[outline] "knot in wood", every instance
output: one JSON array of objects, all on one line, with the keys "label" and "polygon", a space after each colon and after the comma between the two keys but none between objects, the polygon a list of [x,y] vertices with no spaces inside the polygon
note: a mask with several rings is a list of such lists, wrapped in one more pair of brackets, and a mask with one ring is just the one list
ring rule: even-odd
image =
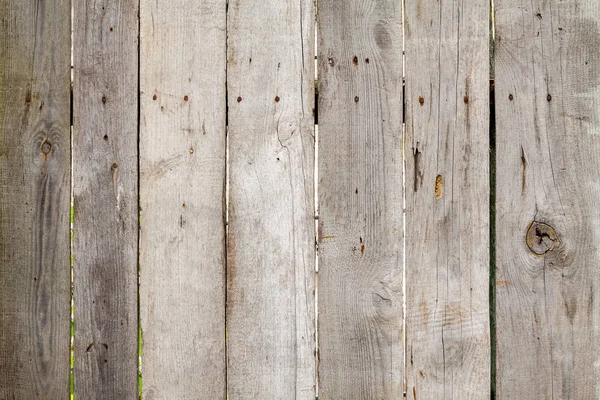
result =
[{"label": "knot in wood", "polygon": [[46,155],[50,153],[52,147],[51,143],[47,140],[44,140],[41,146],[41,149],[42,153]]},{"label": "knot in wood", "polygon": [[528,247],[534,254],[543,255],[554,250],[560,243],[556,230],[551,226],[545,223],[537,221],[532,221],[526,235],[526,242]]}]

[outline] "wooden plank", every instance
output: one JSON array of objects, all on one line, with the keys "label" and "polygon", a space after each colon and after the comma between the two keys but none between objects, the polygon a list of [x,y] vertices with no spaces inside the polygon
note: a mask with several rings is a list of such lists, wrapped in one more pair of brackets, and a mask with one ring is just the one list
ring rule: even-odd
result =
[{"label": "wooden plank", "polygon": [[600,349],[600,331],[597,317],[600,313],[600,277],[596,271],[600,261],[600,216],[597,210],[600,194],[598,171],[600,167],[600,143],[596,143],[600,125],[600,6],[595,0],[536,1],[526,4],[516,0],[497,0],[496,5],[496,57],[497,189],[496,198],[497,220],[496,282],[497,354],[497,398],[539,399],[560,398],[587,399],[600,397],[599,365]]},{"label": "wooden plank", "polygon": [[50,0],[42,2],[17,0],[0,1],[0,114],[0,288],[0,399],[67,399],[69,392],[70,267],[69,260],[70,148],[70,2],[66,0]]},{"label": "wooden plank", "polygon": [[231,0],[228,12],[228,74],[230,175],[229,208],[227,325],[228,333],[228,396],[232,399],[315,399],[314,261],[315,245],[313,180],[314,152],[314,9],[312,0],[278,0],[255,3],[238,0]]},{"label": "wooden plank", "polygon": [[140,199],[141,203],[140,308],[143,338],[142,365],[144,399],[225,399],[225,196],[226,118],[226,0],[195,1],[177,0],[165,1],[141,0],[141,74]]},{"label": "wooden plank", "polygon": [[406,375],[408,399],[486,399],[490,397],[489,256],[489,2],[476,0],[452,1],[445,2],[421,1],[406,3],[406,73],[406,142],[405,149],[406,171]]},{"label": "wooden plank", "polygon": [[119,1],[74,1],[73,52],[73,164],[74,234],[73,238],[75,334],[74,363],[75,397],[88,399],[132,399],[137,397],[137,328],[138,180],[137,145],[138,125],[138,0]]},{"label": "wooden plank", "polygon": [[402,303],[403,265],[402,104],[402,45],[401,2],[390,0],[373,2],[324,0],[319,2],[318,22],[319,32],[318,58],[319,80],[319,399],[402,399],[403,384]]}]

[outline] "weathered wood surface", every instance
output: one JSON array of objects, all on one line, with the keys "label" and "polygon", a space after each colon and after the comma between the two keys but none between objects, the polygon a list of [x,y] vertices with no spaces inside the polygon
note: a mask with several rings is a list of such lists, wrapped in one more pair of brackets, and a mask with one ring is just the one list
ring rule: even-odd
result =
[{"label": "weathered wood surface", "polygon": [[70,1],[56,0],[43,2],[6,0],[0,4],[0,177],[0,399],[30,399],[67,398],[69,391],[70,268],[69,262],[70,124]]},{"label": "weathered wood surface", "polygon": [[424,1],[406,2],[406,100],[406,289],[406,374],[408,399],[486,399],[490,397],[489,261],[489,5],[487,1],[466,0],[444,2]]},{"label": "weathered wood surface", "polygon": [[319,80],[319,397],[323,399],[402,399],[403,385],[402,306],[402,247],[403,219],[402,146],[402,46],[401,3],[397,1],[380,1],[373,3],[356,0],[349,1],[319,0],[318,22],[319,32],[318,58]]},{"label": "weathered wood surface", "polygon": [[497,398],[540,399],[560,398],[589,399],[600,397],[600,325],[598,321],[600,284],[600,229],[599,200],[600,140],[600,5],[595,0],[537,1],[526,4],[516,0],[497,0],[496,5],[496,53],[495,57],[497,146],[496,312],[497,324]]},{"label": "weathered wood surface", "polygon": [[73,173],[74,219],[73,253],[74,261],[75,359],[74,363],[75,397],[87,399],[132,399],[137,397],[138,328],[137,281],[138,229],[138,164],[137,160],[138,114],[138,0],[116,2],[107,0],[95,1],[74,1],[73,52]]},{"label": "weathered wood surface", "polygon": [[314,148],[314,9],[312,0],[252,2],[234,0],[229,2],[228,21],[228,74],[230,178],[229,205],[227,321],[228,337],[228,394],[230,399],[315,399],[314,263],[315,244],[313,184]]},{"label": "weathered wood surface", "polygon": [[140,269],[140,309],[143,340],[142,359],[143,399],[223,399],[225,395],[225,200],[226,110],[225,101],[226,37],[226,1],[222,0],[191,2],[183,0],[165,1],[141,0],[141,71],[140,192],[141,214]]}]

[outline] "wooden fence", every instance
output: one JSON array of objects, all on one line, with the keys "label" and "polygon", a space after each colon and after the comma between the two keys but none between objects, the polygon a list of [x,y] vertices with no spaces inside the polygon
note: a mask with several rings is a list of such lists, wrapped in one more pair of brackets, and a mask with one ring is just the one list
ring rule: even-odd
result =
[{"label": "wooden fence", "polygon": [[265,0],[0,0],[0,399],[122,399],[315,399],[445,399],[600,399],[600,143],[594,143],[600,132],[600,5],[596,0],[482,0]]}]

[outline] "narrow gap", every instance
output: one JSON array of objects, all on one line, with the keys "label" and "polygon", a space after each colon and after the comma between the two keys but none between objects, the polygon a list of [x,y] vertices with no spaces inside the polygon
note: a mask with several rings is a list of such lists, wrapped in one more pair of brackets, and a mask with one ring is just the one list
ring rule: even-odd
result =
[{"label": "narrow gap", "polygon": [[496,331],[496,317],[495,313],[496,299],[495,293],[496,289],[496,270],[495,257],[496,251],[495,247],[496,237],[495,233],[496,217],[495,201],[496,189],[496,137],[494,76],[495,68],[495,32],[494,9],[494,0],[490,0],[490,84],[489,101],[490,107],[489,116],[490,120],[489,135],[489,175],[490,190],[489,199],[489,237],[490,243],[489,260],[490,270],[489,289],[490,345],[491,346],[490,353],[490,396],[492,400],[496,399],[496,346],[497,342]]},{"label": "narrow gap", "polygon": [[407,398],[407,380],[406,376],[407,354],[406,348],[407,344],[406,329],[406,315],[407,311],[406,302],[406,293],[407,287],[406,282],[407,278],[406,255],[406,160],[405,156],[406,140],[406,78],[405,74],[406,70],[405,39],[406,32],[405,27],[406,20],[405,9],[405,0],[402,0],[401,4],[402,32],[402,150],[402,161],[403,213],[402,245],[403,249],[402,258],[402,287],[402,329],[403,373],[403,397]]},{"label": "narrow gap", "polygon": [[140,149],[141,127],[141,0],[138,0],[138,30],[137,43],[138,47],[137,62],[137,126],[137,174],[138,208],[137,252],[137,306],[138,332],[138,369],[137,373],[138,385],[138,397],[141,400],[143,395],[142,367],[143,335],[141,321],[141,297],[140,293],[141,281],[140,249],[141,237],[141,199],[140,194],[141,190]]},{"label": "narrow gap", "polygon": [[314,33],[314,110],[313,114],[314,120],[314,179],[313,183],[314,187],[314,226],[315,248],[315,256],[314,285],[315,297],[314,299],[315,307],[315,390],[316,400],[319,400],[319,337],[318,332],[319,322],[318,315],[319,310],[318,305],[318,293],[319,251],[319,197],[318,185],[319,157],[319,140],[318,119],[319,97],[318,64],[318,40],[319,36],[318,23],[318,0],[314,1],[314,9],[315,24]]},{"label": "narrow gap", "polygon": [[489,256],[490,272],[489,290],[490,318],[491,369],[491,400],[495,399],[496,379],[496,322],[495,309],[496,303],[495,292],[496,288],[495,267],[496,267],[495,260],[495,221],[496,216],[495,203],[496,181],[496,151],[495,138],[496,134],[495,121],[494,88],[494,79],[490,79],[490,138],[489,167],[490,175],[489,180],[490,184],[489,207],[489,226],[490,248]]},{"label": "narrow gap", "polygon": [[74,111],[73,92],[74,70],[74,0],[70,6],[70,37],[71,41],[70,46],[70,146],[71,150],[70,155],[70,216],[69,220],[70,228],[70,241],[69,245],[70,257],[70,304],[71,308],[70,319],[70,351],[69,364],[70,362],[69,386],[70,400],[74,400],[74,258],[73,249],[74,227],[74,190],[73,157],[73,129]]},{"label": "narrow gap", "polygon": [[225,6],[225,30],[226,34],[225,45],[225,168],[224,197],[224,231],[225,236],[224,241],[224,267],[225,271],[224,280],[224,299],[225,311],[223,316],[224,320],[225,334],[225,343],[224,347],[225,357],[224,363],[225,383],[225,398],[229,400],[228,393],[228,335],[227,316],[228,294],[228,255],[229,233],[229,182],[230,176],[229,153],[229,108],[228,85],[228,72],[229,74],[228,61],[229,25],[228,23],[229,1],[227,0]]}]

